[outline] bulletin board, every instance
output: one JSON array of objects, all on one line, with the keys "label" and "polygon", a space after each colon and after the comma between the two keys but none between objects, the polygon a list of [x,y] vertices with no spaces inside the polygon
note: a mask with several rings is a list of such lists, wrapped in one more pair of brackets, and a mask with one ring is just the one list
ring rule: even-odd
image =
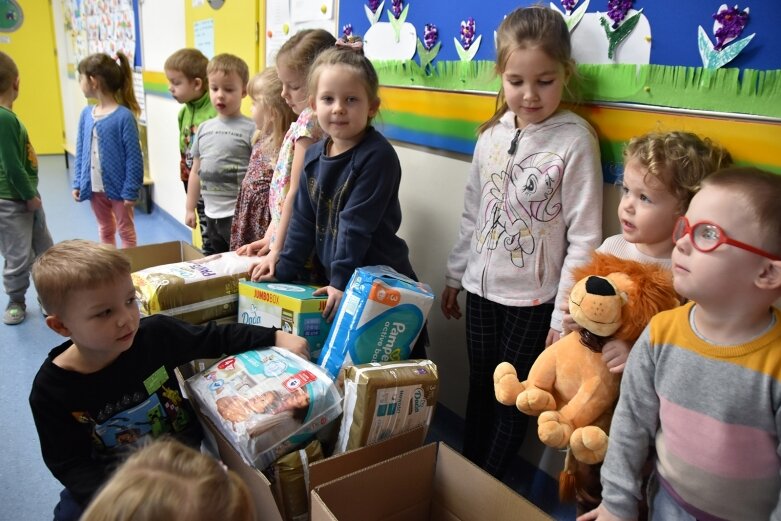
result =
[{"label": "bulletin board", "polygon": [[301,30],[318,28],[323,29],[337,36],[337,21],[336,12],[339,0],[266,0],[265,5],[264,57],[265,65],[273,64],[277,52],[283,43],[291,36]]},{"label": "bulletin board", "polygon": [[[738,163],[752,164],[781,173],[781,154],[773,153],[781,137],[781,47],[781,6],[774,0],[750,0],[738,9],[749,8],[748,20],[737,39],[725,42],[725,46],[745,46],[721,68],[705,68],[700,49],[701,31],[712,46],[717,43],[713,17],[721,7],[721,1],[634,0],[625,20],[634,17],[638,20],[632,32],[608,54],[609,40],[599,20],[608,10],[608,0],[553,1],[551,7],[573,16],[579,8],[583,15],[571,31],[574,58],[578,61],[579,79],[569,105],[593,124],[599,135],[606,181],[611,181],[621,169],[621,151],[627,138],[649,131],[679,129],[696,131],[728,145]],[[495,109],[495,94],[501,85],[494,71],[495,31],[505,14],[520,6],[540,3],[532,0],[507,0],[455,2],[447,0],[341,0],[338,17],[340,32],[349,24],[352,33],[364,36],[365,48],[380,76],[383,103],[378,124],[389,138],[452,152],[472,154],[478,125],[488,119]],[[430,24],[437,26],[436,39],[431,38]],[[565,3],[574,4],[572,12],[565,9]]]}]

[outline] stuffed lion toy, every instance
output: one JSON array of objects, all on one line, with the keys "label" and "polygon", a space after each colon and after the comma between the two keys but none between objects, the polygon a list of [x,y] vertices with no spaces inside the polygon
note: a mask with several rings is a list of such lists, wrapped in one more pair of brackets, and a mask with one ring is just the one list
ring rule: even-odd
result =
[{"label": "stuffed lion toy", "polygon": [[538,416],[538,436],[544,444],[557,449],[571,448],[571,456],[584,463],[593,464],[603,461],[607,449],[609,424],[618,395],[621,375],[610,372],[601,357],[601,347],[608,339],[621,339],[633,344],[652,317],[658,312],[676,307],[680,302],[673,288],[670,271],[660,266],[622,259],[614,256],[595,252],[588,264],[573,270],[573,278],[577,281],[570,294],[570,314],[583,329],[564,336],[541,353],[531,368],[527,380],[520,382],[513,366],[506,362],[499,364],[494,373],[495,396],[500,403],[515,406],[525,414]]}]

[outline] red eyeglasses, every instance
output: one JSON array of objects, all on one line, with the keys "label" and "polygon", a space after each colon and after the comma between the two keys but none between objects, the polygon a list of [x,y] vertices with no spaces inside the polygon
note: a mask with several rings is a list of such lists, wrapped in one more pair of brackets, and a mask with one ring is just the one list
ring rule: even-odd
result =
[{"label": "red eyeglasses", "polygon": [[776,261],[781,260],[781,257],[742,242],[729,238],[722,228],[716,224],[706,221],[698,222],[691,226],[685,216],[680,216],[677,221],[673,231],[673,242],[676,242],[686,235],[690,235],[692,244],[696,249],[702,252],[711,252],[722,244],[728,244]]}]

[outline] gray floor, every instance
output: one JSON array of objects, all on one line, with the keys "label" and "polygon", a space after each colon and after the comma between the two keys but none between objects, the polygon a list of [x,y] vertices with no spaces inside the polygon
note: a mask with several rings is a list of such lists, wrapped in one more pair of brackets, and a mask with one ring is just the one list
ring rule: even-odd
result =
[{"label": "gray floor", "polygon": [[[3,370],[0,379],[0,441],[0,506],[0,520],[39,521],[50,519],[52,510],[57,501],[61,486],[51,475],[41,459],[38,439],[28,405],[28,398],[33,377],[50,349],[63,339],[46,327],[36,301],[32,285],[27,295],[28,317],[22,324],[15,326],[0,325],[0,366]],[[98,240],[97,227],[88,203],[76,203],[71,199],[69,179],[63,156],[40,156],[40,189],[50,230],[56,242],[71,238]],[[556,497],[556,483],[544,473],[518,458],[505,482],[558,520],[574,519],[574,507],[559,504]],[[149,214],[136,211],[136,224],[139,245],[175,240],[191,240],[188,230],[157,208]],[[459,450],[464,421],[441,406],[437,411],[429,435],[429,441],[444,441]],[[6,300],[4,295],[0,300],[4,310]]]}]

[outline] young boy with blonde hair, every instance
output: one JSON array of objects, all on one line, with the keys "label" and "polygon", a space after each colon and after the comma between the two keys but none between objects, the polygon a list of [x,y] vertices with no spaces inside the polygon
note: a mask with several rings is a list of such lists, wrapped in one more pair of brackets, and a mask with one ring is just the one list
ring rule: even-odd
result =
[{"label": "young boy with blonde hair", "polygon": [[9,55],[0,51],[0,253],[5,260],[3,275],[4,290],[10,299],[3,316],[3,323],[10,325],[19,324],[24,320],[26,313],[25,295],[29,285],[30,269],[35,258],[53,244],[47,225],[44,212],[38,190],[38,162],[26,129],[11,109],[19,94],[20,80],[17,66]]},{"label": "young boy with blonde hair", "polygon": [[[178,115],[180,162],[180,177],[186,193],[188,186],[188,181],[192,165],[191,145],[195,135],[201,123],[216,116],[216,111],[212,105],[208,91],[207,67],[209,60],[201,51],[193,48],[182,48],[168,57],[164,65],[164,71],[169,83],[169,91],[174,99],[183,105]],[[206,233],[206,220],[202,198],[199,199],[195,208],[198,214],[202,243],[202,251],[207,255],[213,252]]]},{"label": "young boy with blonde hair", "polygon": [[303,338],[274,329],[240,324],[195,326],[164,315],[155,315],[141,320],[128,260],[116,249],[85,240],[70,240],[53,246],[37,260],[33,268],[33,279],[40,298],[48,313],[46,324],[52,330],[69,339],[51,351],[35,377],[30,396],[30,403],[40,442],[44,462],[65,488],[55,512],[55,520],[77,519],[90,499],[107,478],[125,447],[168,433],[197,447],[201,434],[198,422],[182,395],[174,370],[179,365],[198,358],[213,358],[275,344],[308,358],[308,345]]},{"label": "young boy with blonde hair", "polygon": [[781,312],[772,306],[781,296],[781,176],[753,168],[729,168],[708,176],[674,227],[672,261],[675,290],[691,302],[655,316],[630,352],[610,433],[610,443],[602,470],[603,500],[598,508],[580,517],[579,521],[637,519],[642,470],[651,449],[655,448],[655,471],[649,487],[650,520],[740,519],[777,519],[781,510],[781,457]]},{"label": "young boy with blonde hair", "polygon": [[229,54],[219,54],[211,60],[207,68],[210,100],[217,113],[217,117],[202,123],[197,132],[192,148],[193,164],[189,179],[185,223],[191,227],[195,226],[195,208],[199,197],[203,195],[207,225],[206,233],[214,253],[229,251],[232,221],[239,190],[248,165],[252,147],[251,139],[255,129],[255,122],[241,114],[241,102],[246,93],[249,74],[247,64],[239,57]]}]

